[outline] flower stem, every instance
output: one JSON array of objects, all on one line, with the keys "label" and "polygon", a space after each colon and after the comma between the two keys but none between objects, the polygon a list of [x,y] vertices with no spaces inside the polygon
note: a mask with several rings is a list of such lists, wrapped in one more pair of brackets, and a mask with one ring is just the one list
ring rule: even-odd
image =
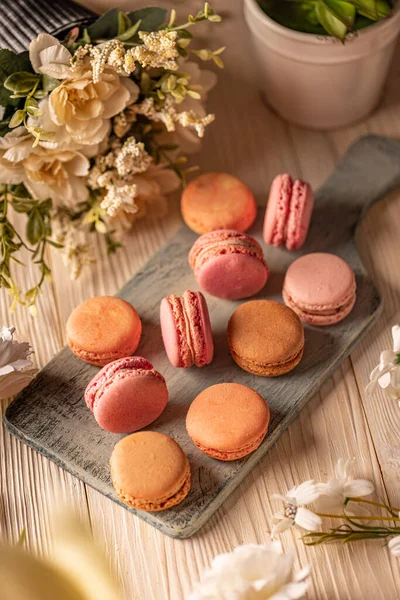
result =
[{"label": "flower stem", "polygon": [[353,497],[349,498],[350,501],[363,503],[371,505],[378,507],[392,510],[393,512],[400,513],[400,508],[392,507],[392,506],[365,499],[360,497]]},{"label": "flower stem", "polygon": [[[365,515],[359,516],[355,515],[354,514],[353,519],[358,520],[378,520],[399,521],[400,523],[400,518],[394,517],[384,517],[376,515],[364,516]],[[345,515],[338,515],[326,513],[314,513],[321,517],[327,518],[340,519],[345,519],[348,517]]]}]

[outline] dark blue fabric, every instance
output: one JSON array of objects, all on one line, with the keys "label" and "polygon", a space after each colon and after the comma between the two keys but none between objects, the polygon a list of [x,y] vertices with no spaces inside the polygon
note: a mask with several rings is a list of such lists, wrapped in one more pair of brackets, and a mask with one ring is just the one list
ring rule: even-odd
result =
[{"label": "dark blue fabric", "polygon": [[16,52],[22,51],[27,49],[31,40],[41,33],[49,33],[56,34],[73,26],[90,21],[94,15],[92,11],[71,1],[49,0],[0,0],[0,48],[7,48]]}]

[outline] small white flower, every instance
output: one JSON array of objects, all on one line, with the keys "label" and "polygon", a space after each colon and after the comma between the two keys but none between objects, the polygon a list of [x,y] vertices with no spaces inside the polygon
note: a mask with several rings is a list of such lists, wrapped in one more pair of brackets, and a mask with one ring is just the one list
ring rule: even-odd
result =
[{"label": "small white flower", "polygon": [[284,496],[275,493],[272,497],[282,500],[285,506],[283,510],[273,516],[274,525],[271,532],[271,537],[274,538],[276,534],[286,530],[295,525],[308,531],[316,531],[322,525],[322,518],[303,506],[315,502],[319,496],[319,492],[317,484],[312,480],[308,480],[298,486],[294,487]]},{"label": "small white flower", "polygon": [[396,557],[400,557],[400,535],[394,537],[389,541],[388,546],[390,551],[392,555]]},{"label": "small white flower", "polygon": [[32,369],[33,363],[26,358],[33,352],[28,342],[18,342],[13,340],[13,335],[15,331],[15,327],[10,327],[0,326],[0,399],[8,398],[15,395],[25,387],[32,379],[36,371]]},{"label": "small white flower", "polygon": [[39,34],[37,38],[31,41],[29,48],[29,57],[34,71],[41,74],[45,74],[56,79],[63,79],[71,76],[70,61],[72,57],[71,53],[62,45],[58,39],[48,34]]},{"label": "small white flower", "polygon": [[308,587],[305,580],[309,573],[308,567],[293,577],[293,571],[294,551],[284,555],[278,542],[270,542],[265,545],[247,545],[238,547],[232,552],[217,556],[213,561],[211,569],[205,573],[202,579],[187,600],[295,600],[303,597]]},{"label": "small white flower", "polygon": [[[320,494],[317,504],[318,512],[327,513],[340,514],[343,512],[344,504],[347,498],[363,497],[373,493],[375,488],[373,483],[364,479],[354,479],[352,476],[353,466],[355,462],[355,458],[346,459],[340,458],[335,468],[335,477],[331,479],[326,483],[317,484]],[[358,505],[357,508],[357,515],[365,511]],[[346,513],[353,514],[350,507],[346,505]]]},{"label": "small white flower", "polygon": [[400,400],[400,325],[392,326],[393,350],[386,350],[380,353],[380,364],[370,373],[370,382],[366,388],[366,392],[372,394],[376,389],[378,384],[382,388],[389,399],[394,400]]}]

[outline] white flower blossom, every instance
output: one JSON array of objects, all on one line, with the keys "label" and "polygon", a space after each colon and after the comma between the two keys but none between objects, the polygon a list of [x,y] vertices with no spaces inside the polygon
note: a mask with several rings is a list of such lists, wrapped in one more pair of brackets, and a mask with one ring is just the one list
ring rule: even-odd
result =
[{"label": "white flower blossom", "polygon": [[71,280],[76,280],[84,267],[96,262],[85,239],[78,225],[77,225],[68,218],[67,210],[63,209],[56,210],[52,217],[52,222],[53,240],[57,243],[63,246],[60,250],[63,260],[69,271]]},{"label": "white flower blossom", "polygon": [[305,568],[295,575],[293,575],[294,552],[283,555],[279,542],[270,542],[264,545],[246,545],[236,548],[233,552],[220,555],[214,559],[210,570],[206,572],[187,600],[296,600],[302,598],[305,594],[308,586],[305,580],[309,574],[309,568]]},{"label": "white flower blossom", "polygon": [[124,176],[130,174],[134,174],[143,172],[147,170],[149,166],[153,161],[152,157],[148,154],[142,142],[136,142],[135,138],[131,135],[125,142],[120,150],[116,153],[115,165],[119,176]]},{"label": "white flower blossom", "polygon": [[[388,544],[388,547],[392,555],[399,559],[400,555],[400,535],[397,535],[390,540]],[[399,516],[400,518],[400,514],[399,512]]]},{"label": "white flower blossom", "polygon": [[311,479],[297,486],[293,487],[285,496],[274,493],[273,497],[284,501],[284,509],[278,513],[274,514],[273,519],[274,525],[271,532],[271,537],[274,538],[276,534],[286,530],[295,525],[308,531],[315,531],[322,525],[322,518],[303,506],[315,502],[319,496],[319,492],[317,484]]},{"label": "white flower blossom", "polygon": [[[342,514],[346,499],[350,498],[363,497],[372,494],[375,488],[373,483],[364,479],[353,479],[352,472],[355,461],[355,457],[345,460],[339,457],[335,470],[335,477],[331,479],[326,483],[317,483],[320,494],[316,504],[318,512],[334,514]],[[351,505],[347,505],[345,509],[347,514],[353,514]],[[357,504],[357,515],[366,512]]]},{"label": "white flower blossom", "polygon": [[134,184],[128,184],[124,185],[111,185],[107,188],[107,192],[100,205],[103,210],[105,210],[110,217],[116,217],[120,211],[125,211],[123,212],[134,214],[138,212],[138,207],[135,203],[135,198],[137,194],[137,186]]},{"label": "white flower blossom", "polygon": [[392,326],[393,350],[384,350],[380,356],[380,364],[370,373],[370,382],[366,388],[366,392],[371,394],[376,391],[378,384],[390,400],[400,400],[400,325]]},{"label": "white flower blossom", "polygon": [[62,45],[58,39],[48,34],[39,34],[37,38],[31,41],[29,49],[29,58],[35,72],[46,75],[58,79],[64,79],[71,76],[70,62],[72,57],[71,53]]},{"label": "white flower blossom", "polygon": [[32,354],[32,350],[28,342],[18,342],[13,340],[13,335],[15,331],[15,327],[10,327],[0,326],[0,399],[8,398],[15,395],[25,387],[32,379],[37,371],[32,368],[33,364],[27,357]]}]

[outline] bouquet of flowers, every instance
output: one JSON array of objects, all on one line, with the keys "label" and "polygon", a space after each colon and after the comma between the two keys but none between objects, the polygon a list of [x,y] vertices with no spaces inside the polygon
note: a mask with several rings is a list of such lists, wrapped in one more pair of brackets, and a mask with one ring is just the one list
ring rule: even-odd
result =
[{"label": "bouquet of flowers", "polygon": [[[51,275],[45,254],[49,245],[61,250],[74,278],[91,259],[89,246],[82,234],[87,229],[104,235],[108,253],[114,252],[120,245],[120,235],[151,207],[152,213],[160,213],[168,193],[183,183],[188,172],[183,154],[196,150],[206,126],[214,120],[214,115],[206,113],[204,106],[207,92],[215,83],[215,73],[199,69],[198,63],[188,60],[191,56],[223,66],[220,55],[224,49],[191,49],[192,34],[190,30],[195,24],[205,20],[216,23],[222,20],[206,2],[204,8],[182,25],[176,24],[176,14],[173,9],[168,20],[165,9],[154,7],[141,9],[128,13],[112,9],[86,28],[74,27],[62,41],[48,34],[41,34],[30,43],[29,51],[16,54],[4,48],[0,51],[0,287],[6,288],[13,298],[12,309],[18,303],[28,306],[32,314],[36,314],[36,300],[44,281]],[[19,262],[22,248],[30,253],[40,272],[37,284],[25,293],[19,289],[12,272],[12,262]],[[26,230],[23,234],[12,224],[12,211],[25,214]]]}]

